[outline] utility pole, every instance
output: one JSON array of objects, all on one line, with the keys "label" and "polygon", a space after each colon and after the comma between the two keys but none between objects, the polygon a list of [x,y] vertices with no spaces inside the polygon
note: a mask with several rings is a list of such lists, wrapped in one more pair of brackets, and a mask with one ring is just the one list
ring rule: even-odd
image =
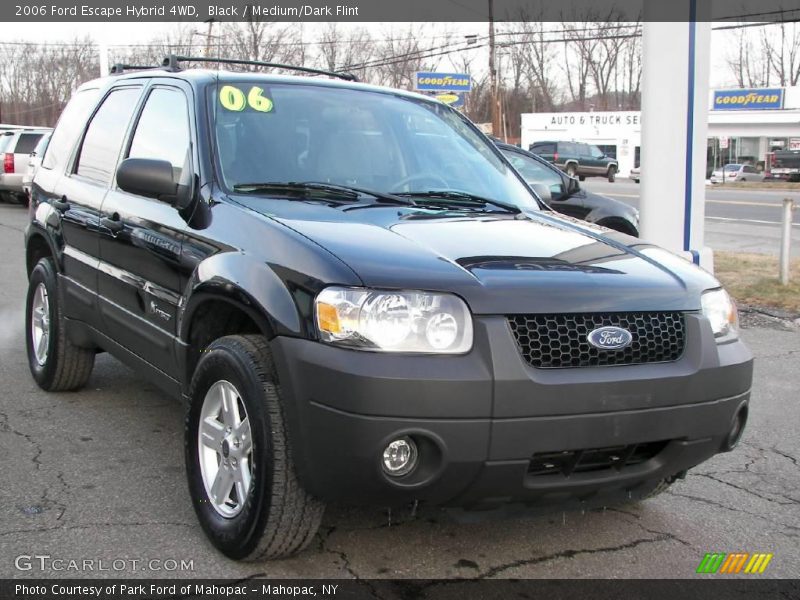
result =
[{"label": "utility pole", "polygon": [[489,69],[491,89],[491,113],[492,135],[499,137],[501,126],[499,100],[498,96],[497,73],[495,63],[495,37],[493,7],[493,0],[488,0],[489,39]]},{"label": "utility pole", "polygon": [[211,50],[212,32],[214,20],[213,18],[209,18],[207,22],[208,25],[206,37],[205,56],[210,57]]},{"label": "utility pole", "polygon": [[98,47],[100,70],[100,76],[103,77],[107,76],[109,73],[108,46],[104,41],[98,42]]}]

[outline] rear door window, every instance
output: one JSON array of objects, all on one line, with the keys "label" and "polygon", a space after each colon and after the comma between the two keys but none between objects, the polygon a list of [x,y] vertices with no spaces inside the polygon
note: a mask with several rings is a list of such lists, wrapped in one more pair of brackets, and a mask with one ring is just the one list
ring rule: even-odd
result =
[{"label": "rear door window", "polygon": [[30,154],[35,148],[42,136],[42,134],[34,134],[24,133],[19,136],[14,152],[20,154]]},{"label": "rear door window", "polygon": [[140,87],[114,89],[106,98],[95,114],[86,132],[81,148],[76,170],[76,174],[108,185],[112,180],[124,137],[140,95],[141,88]]}]

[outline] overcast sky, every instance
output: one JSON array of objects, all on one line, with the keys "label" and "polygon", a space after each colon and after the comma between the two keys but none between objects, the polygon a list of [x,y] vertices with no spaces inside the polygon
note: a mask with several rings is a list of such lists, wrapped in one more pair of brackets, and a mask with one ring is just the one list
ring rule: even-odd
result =
[{"label": "overcast sky", "polygon": [[[144,43],[181,25],[174,22],[158,23],[105,22],[99,23],[57,23],[25,22],[13,24],[13,33],[5,29],[3,41],[20,40],[35,42],[36,40],[61,41],[73,39],[77,36],[90,35],[96,42],[117,45]],[[726,48],[726,35],[722,32],[712,32],[710,87],[729,87],[735,84],[725,60]],[[409,23],[341,23],[342,27],[364,27],[373,32],[378,31],[390,34],[393,29],[408,32]],[[443,28],[465,34],[472,33],[484,36],[487,32],[487,23],[454,23],[438,24]],[[312,40],[316,37],[314,29],[321,24],[307,23],[304,27],[304,36]],[[206,26],[202,23],[190,23],[182,25],[204,32]],[[481,49],[472,52],[483,52]]]}]

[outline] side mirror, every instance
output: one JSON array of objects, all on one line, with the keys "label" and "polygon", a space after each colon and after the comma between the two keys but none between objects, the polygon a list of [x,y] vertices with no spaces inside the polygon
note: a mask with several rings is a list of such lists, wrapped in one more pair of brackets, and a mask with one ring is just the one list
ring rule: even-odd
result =
[{"label": "side mirror", "polygon": [[129,158],[122,161],[117,169],[116,175],[117,183],[121,189],[130,193],[150,197],[161,200],[173,202],[177,194],[178,186],[174,181],[173,169],[171,164],[167,161],[154,159]]},{"label": "side mirror", "polygon": [[552,196],[550,186],[542,183],[530,183],[530,185],[542,201],[548,204],[552,201]]},{"label": "side mirror", "polygon": [[563,184],[553,184],[549,186],[551,198],[555,201],[561,200],[566,197],[565,189]]},{"label": "side mirror", "polygon": [[567,176],[568,183],[567,184],[567,190],[566,195],[570,196],[580,191],[580,184],[578,179],[571,177]]},{"label": "side mirror", "polygon": [[191,165],[191,147],[187,154],[181,173],[180,181],[175,183],[175,168],[167,161],[157,159],[129,158],[122,161],[117,169],[116,177],[118,186],[127,192],[157,199],[171,204],[180,210],[187,208],[191,205],[195,194],[195,179]]}]

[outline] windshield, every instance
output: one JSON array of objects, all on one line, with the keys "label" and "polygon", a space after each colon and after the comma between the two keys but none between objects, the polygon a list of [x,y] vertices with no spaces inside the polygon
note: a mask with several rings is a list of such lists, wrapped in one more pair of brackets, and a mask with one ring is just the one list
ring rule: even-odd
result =
[{"label": "windshield", "polygon": [[737,164],[727,164],[729,165],[725,165],[724,170],[727,172],[739,171],[741,167],[741,165]]},{"label": "windshield", "polygon": [[274,84],[262,81],[239,81],[211,88],[210,104],[215,126],[217,160],[225,186],[229,189],[246,184],[269,182],[324,183],[355,187],[393,194],[427,193],[433,191],[459,192],[535,210],[539,206],[526,187],[483,138],[453,109],[433,102],[384,93],[301,84]]}]

